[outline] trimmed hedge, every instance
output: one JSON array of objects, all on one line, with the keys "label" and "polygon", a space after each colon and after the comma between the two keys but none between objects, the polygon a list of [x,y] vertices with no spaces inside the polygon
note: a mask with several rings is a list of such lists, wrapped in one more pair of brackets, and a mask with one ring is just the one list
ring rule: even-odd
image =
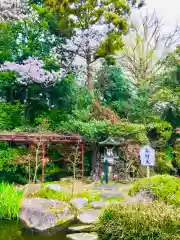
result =
[{"label": "trimmed hedge", "polygon": [[155,201],[151,204],[147,205],[135,205],[131,207],[130,206],[126,207],[122,205],[113,205],[106,209],[100,218],[96,228],[100,238],[100,240],[180,240],[180,209],[174,209],[173,206],[169,206],[164,203]]},{"label": "trimmed hedge", "polygon": [[132,196],[136,195],[138,192],[142,192],[143,191],[152,193],[155,197],[155,198],[159,200],[163,200],[165,203],[170,204],[177,206],[180,206],[180,178],[168,175],[157,175],[147,179],[142,179],[136,182],[130,191],[129,194]]}]

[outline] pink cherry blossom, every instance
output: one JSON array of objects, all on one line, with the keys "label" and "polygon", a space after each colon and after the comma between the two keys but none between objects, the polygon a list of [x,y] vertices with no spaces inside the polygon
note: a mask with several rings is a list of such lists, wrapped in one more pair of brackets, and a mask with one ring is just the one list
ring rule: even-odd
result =
[{"label": "pink cherry blossom", "polygon": [[31,9],[29,5],[29,1],[27,0],[1,0],[0,3],[0,21],[21,20],[20,19],[26,18],[29,14],[31,10]]},{"label": "pink cherry blossom", "polygon": [[47,85],[53,83],[54,83],[61,79],[63,75],[63,71],[62,70],[58,72],[52,71],[50,72],[44,69],[44,62],[41,60],[30,58],[26,60],[21,64],[20,64],[13,62],[6,62],[1,66],[0,71],[14,71],[18,73],[17,81],[21,83],[22,84],[26,84],[34,82]]}]

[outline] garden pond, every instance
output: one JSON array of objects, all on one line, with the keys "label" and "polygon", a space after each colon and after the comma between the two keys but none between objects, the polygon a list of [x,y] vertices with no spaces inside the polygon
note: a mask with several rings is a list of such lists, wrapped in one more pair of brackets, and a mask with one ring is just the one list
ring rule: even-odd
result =
[{"label": "garden pond", "polygon": [[19,222],[15,221],[8,221],[2,220],[4,221],[0,221],[0,240],[67,240],[66,236],[66,232],[57,232],[53,234],[55,235],[39,235],[35,233],[32,231],[25,229]]}]

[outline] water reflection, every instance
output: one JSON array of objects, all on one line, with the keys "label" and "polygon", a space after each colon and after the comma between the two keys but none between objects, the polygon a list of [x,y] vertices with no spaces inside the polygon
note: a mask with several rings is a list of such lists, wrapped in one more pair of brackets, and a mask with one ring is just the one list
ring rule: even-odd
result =
[{"label": "water reflection", "polygon": [[15,221],[0,221],[0,240],[64,240],[68,239],[64,236],[66,235],[65,232],[58,232],[52,235],[51,233],[51,235],[45,234],[47,235],[40,235],[34,232],[24,228],[19,222]]}]

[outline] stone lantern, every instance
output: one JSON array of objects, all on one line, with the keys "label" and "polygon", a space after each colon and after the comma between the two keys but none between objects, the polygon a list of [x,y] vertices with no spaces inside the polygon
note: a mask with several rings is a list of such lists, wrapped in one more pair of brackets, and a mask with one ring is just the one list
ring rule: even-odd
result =
[{"label": "stone lantern", "polygon": [[111,178],[113,178],[112,173],[113,165],[115,165],[119,158],[118,153],[118,148],[121,144],[122,143],[118,142],[112,138],[110,137],[108,137],[105,141],[99,142],[100,149],[101,155],[101,162],[104,163],[105,167],[105,177],[106,183],[108,183],[108,179]]}]

